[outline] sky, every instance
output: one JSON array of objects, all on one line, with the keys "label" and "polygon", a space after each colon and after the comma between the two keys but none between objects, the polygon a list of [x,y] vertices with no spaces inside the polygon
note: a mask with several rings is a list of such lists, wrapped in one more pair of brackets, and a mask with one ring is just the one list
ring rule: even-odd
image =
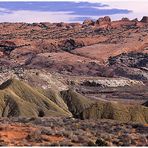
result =
[{"label": "sky", "polygon": [[148,0],[53,0],[39,1],[33,0],[22,2],[24,1],[19,1],[15,0],[15,3],[11,0],[8,1],[10,2],[4,2],[0,1],[0,22],[25,22],[29,23],[38,22],[82,22],[86,19],[92,19],[96,20],[100,17],[106,16],[110,16],[112,20],[116,20],[120,19],[124,17],[127,17],[131,19],[138,18],[140,21],[143,16],[148,16]]}]

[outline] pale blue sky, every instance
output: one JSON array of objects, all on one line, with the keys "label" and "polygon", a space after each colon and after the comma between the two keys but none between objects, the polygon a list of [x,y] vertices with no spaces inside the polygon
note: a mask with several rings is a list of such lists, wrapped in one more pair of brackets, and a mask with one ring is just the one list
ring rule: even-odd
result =
[{"label": "pale blue sky", "polygon": [[33,2],[34,0],[30,1],[24,2],[4,2],[0,1],[0,22],[30,22],[28,23],[37,22],[81,22],[85,19],[89,18],[96,19],[103,16],[110,16],[113,20],[120,19],[123,17],[128,17],[131,19],[137,18],[140,20],[143,16],[147,16],[148,14],[148,1],[146,0],[68,0],[64,0],[64,2],[61,0],[52,0],[44,2]]}]

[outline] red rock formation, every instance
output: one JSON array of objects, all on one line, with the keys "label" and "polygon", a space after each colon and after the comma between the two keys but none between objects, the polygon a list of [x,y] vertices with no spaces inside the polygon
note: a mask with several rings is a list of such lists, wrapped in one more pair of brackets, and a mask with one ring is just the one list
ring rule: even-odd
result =
[{"label": "red rock formation", "polygon": [[148,23],[148,16],[144,16],[140,22],[147,23]]},{"label": "red rock formation", "polygon": [[98,19],[96,22],[96,24],[100,26],[103,25],[110,25],[111,24],[111,20],[110,17],[106,16],[103,18],[103,17]]},{"label": "red rock formation", "polygon": [[[18,47],[13,50],[7,48],[6,50],[11,50],[9,57],[10,66],[14,65],[18,65],[23,63],[31,68],[35,66],[39,68],[48,67],[49,71],[53,69],[54,70],[61,71],[66,64],[69,70],[76,73],[79,71],[86,74],[90,72],[88,67],[89,63],[94,61],[97,63],[102,64],[106,62],[110,56],[116,56],[125,52],[137,51],[140,52],[147,52],[147,46],[142,46],[148,43],[147,36],[148,32],[144,31],[147,24],[136,20],[129,21],[131,20],[124,18],[118,21],[111,21],[110,17],[105,17],[97,20],[94,26],[90,24],[94,22],[91,20],[84,20],[83,24],[77,23],[36,23],[32,24],[24,23],[0,23],[0,43],[7,45],[16,45]],[[92,67],[91,73],[98,73],[98,68]],[[0,59],[3,64],[5,60],[5,56],[2,52],[1,55],[4,59]],[[74,70],[69,69],[74,66]],[[8,58],[6,55],[6,60]]]}]

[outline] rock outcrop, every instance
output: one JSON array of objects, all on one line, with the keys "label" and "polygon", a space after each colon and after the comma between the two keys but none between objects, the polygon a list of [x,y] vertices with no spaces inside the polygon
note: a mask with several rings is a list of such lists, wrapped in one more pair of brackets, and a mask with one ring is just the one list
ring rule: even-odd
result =
[{"label": "rock outcrop", "polygon": [[141,21],[141,22],[146,23],[148,23],[148,16],[144,16]]},{"label": "rock outcrop", "polygon": [[97,24],[101,26],[102,25],[106,25],[107,23],[107,25],[111,23],[111,18],[107,16],[106,15],[103,19],[103,17],[98,19],[96,22],[96,24]]},{"label": "rock outcrop", "polygon": [[93,20],[89,19],[85,20],[84,19],[83,25],[87,25],[88,26],[96,24],[95,23]]},{"label": "rock outcrop", "polygon": [[109,58],[109,62],[110,66],[114,68],[114,72],[118,75],[119,75],[131,78],[131,79],[144,80],[148,80],[148,54],[140,53],[134,53],[133,52],[126,54],[126,53],[113,57]]}]

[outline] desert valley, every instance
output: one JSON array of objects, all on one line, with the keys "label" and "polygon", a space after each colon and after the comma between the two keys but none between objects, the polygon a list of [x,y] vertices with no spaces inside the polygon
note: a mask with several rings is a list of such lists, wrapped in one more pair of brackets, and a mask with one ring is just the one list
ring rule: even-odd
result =
[{"label": "desert valley", "polygon": [[106,16],[95,20],[86,20],[82,23],[51,23],[47,22],[37,23],[0,23],[0,125],[0,145],[3,146],[90,146],[148,146],[148,49],[148,16],[144,16],[141,20],[124,18],[120,20],[112,21],[110,17]]}]

